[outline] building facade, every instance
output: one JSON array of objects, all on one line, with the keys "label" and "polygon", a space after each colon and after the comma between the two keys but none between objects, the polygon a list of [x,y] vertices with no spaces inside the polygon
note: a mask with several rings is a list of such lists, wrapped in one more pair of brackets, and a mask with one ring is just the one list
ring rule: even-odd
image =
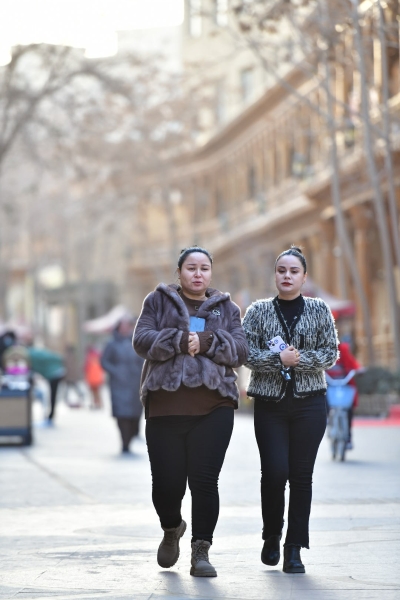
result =
[{"label": "building facade", "polygon": [[[213,281],[218,288],[229,291],[243,309],[253,300],[274,294],[274,261],[277,254],[293,243],[303,246],[309,265],[309,274],[315,287],[334,297],[352,301],[356,308],[354,320],[339,322],[342,333],[351,334],[358,357],[364,364],[368,364],[367,343],[360,305],[337,232],[332,195],[332,142],[327,117],[327,93],[319,78],[299,69],[294,69],[284,77],[286,85],[273,86],[216,132],[196,151],[171,165],[168,172],[168,189],[178,191],[177,201],[168,203],[167,210],[158,209],[158,219],[150,214],[158,208],[150,200],[144,211],[144,222],[153,222],[151,243],[135,245],[131,276],[137,283],[134,304],[139,307],[141,298],[160,280],[172,281],[175,266],[174,257],[179,249],[193,243],[203,245],[213,252],[215,259]],[[369,176],[364,144],[365,126],[359,115],[361,92],[360,77],[354,63],[346,66],[339,54],[353,43],[344,28],[334,61],[330,62],[331,92],[335,97],[336,138],[339,168],[341,206],[371,315],[375,362],[394,366],[393,341],[400,332],[394,331],[389,314],[384,264],[374,206],[374,192]],[[388,50],[389,100],[387,104],[391,123],[390,140],[397,208],[400,208],[400,111],[398,23],[394,17],[393,27],[397,41]],[[374,36],[369,57],[374,94],[370,95],[371,121],[376,130],[382,128],[382,112],[378,108],[382,102],[382,47]],[[390,221],[388,205],[388,174],[385,168],[382,142],[377,134],[373,148],[388,225]],[[400,266],[395,264],[392,275],[397,285],[397,303],[400,298]],[[160,218],[164,218],[164,227],[156,226]],[[200,45],[201,35],[196,35],[196,44]],[[373,22],[375,14],[365,16]]]},{"label": "building facade", "polygon": [[204,143],[213,135],[239,115],[262,95],[270,83],[268,76],[257,58],[251,50],[238,41],[237,23],[229,0],[185,0],[185,13],[182,31],[182,60],[187,73],[191,73],[194,80],[200,80],[207,89],[211,104],[203,114],[203,130],[198,137],[199,143]]}]

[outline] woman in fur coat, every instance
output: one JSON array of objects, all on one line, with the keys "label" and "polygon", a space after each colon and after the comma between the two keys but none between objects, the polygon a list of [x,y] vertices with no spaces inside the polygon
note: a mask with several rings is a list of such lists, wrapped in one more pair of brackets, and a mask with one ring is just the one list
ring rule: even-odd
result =
[{"label": "woman in fur coat", "polygon": [[161,567],[168,568],[175,564],[179,556],[179,541],[186,529],[186,524],[181,515],[181,503],[188,483],[192,497],[192,543],[191,576],[212,577],[218,574],[210,563],[208,555],[219,513],[218,479],[233,428],[233,413],[238,404],[239,393],[234,368],[241,366],[247,360],[248,346],[241,324],[239,307],[231,301],[229,294],[210,288],[212,272],[212,258],[206,249],[192,247],[182,251],[178,261],[179,285],[160,285],[146,297],[134,334],[133,343],[136,352],[145,359],[141,385],[141,395],[146,417],[146,437],[153,479],[153,502],[165,534],[158,550],[157,560]]},{"label": "woman in fur coat", "polygon": [[260,454],[262,475],[261,486],[264,543],[261,555],[262,563],[269,565],[277,565],[280,558],[280,542],[284,520],[285,487],[288,480],[290,485],[290,496],[288,512],[288,525],[284,549],[283,571],[287,573],[304,573],[305,569],[300,556],[300,547],[309,548],[308,526],[311,503],[313,469],[319,446],[324,434],[327,416],[325,371],[334,365],[338,357],[338,340],[331,311],[323,300],[301,296],[301,288],[307,277],[306,259],[299,248],[293,246],[278,256],[275,265],[275,279],[278,295],[274,298],[256,301],[248,308],[243,323],[250,350],[247,366],[252,370],[247,394],[255,399],[254,411],[255,431]]}]

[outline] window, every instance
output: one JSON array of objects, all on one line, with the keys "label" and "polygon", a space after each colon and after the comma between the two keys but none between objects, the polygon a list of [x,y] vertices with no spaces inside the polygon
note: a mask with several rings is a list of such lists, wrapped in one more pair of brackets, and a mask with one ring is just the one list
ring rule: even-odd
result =
[{"label": "window", "polygon": [[216,25],[223,27],[228,24],[228,0],[214,0],[213,4],[214,12],[214,21]]},{"label": "window", "polygon": [[201,8],[202,0],[187,0],[187,4],[188,32],[191,37],[200,37],[202,34],[202,21]]},{"label": "window", "polygon": [[207,177],[199,179],[194,182],[195,192],[194,220],[195,223],[199,223],[203,221],[207,218],[208,214],[208,210],[211,203],[209,202],[210,196],[209,189],[210,191],[210,183]]},{"label": "window", "polygon": [[290,150],[290,173],[288,174],[300,179],[304,177],[306,169],[306,158],[304,154],[294,151],[292,146]]},{"label": "window", "polygon": [[400,90],[400,74],[399,51],[399,47],[391,47],[387,49],[388,58],[387,56],[387,61],[389,85],[389,97],[396,95]]},{"label": "window", "polygon": [[254,73],[252,68],[247,68],[242,70],[240,75],[241,83],[242,99],[244,103],[248,103],[251,99],[253,95],[254,87]]},{"label": "window", "polygon": [[219,223],[220,229],[223,233],[224,232],[228,231],[229,227],[229,222],[228,215],[225,208],[224,196],[221,189],[217,188],[215,192],[215,213]]},{"label": "window", "polygon": [[226,99],[225,86],[223,81],[219,81],[216,85],[215,98],[215,107],[216,121],[218,125],[223,124],[226,120]]},{"label": "window", "polygon": [[247,174],[247,182],[248,194],[250,199],[255,199],[257,194],[257,178],[256,171],[253,165],[249,165],[248,167]]}]

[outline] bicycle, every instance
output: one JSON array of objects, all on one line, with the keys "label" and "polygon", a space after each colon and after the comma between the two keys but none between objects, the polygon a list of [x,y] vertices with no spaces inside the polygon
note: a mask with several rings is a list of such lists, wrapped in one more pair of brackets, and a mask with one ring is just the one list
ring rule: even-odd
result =
[{"label": "bicycle", "polygon": [[346,447],[349,436],[349,432],[348,411],[352,406],[356,392],[356,388],[347,384],[358,371],[354,369],[348,373],[346,377],[339,379],[334,379],[326,373],[326,379],[328,384],[327,393],[327,400],[329,408],[327,431],[331,444],[332,459],[335,460],[337,456],[341,461],[345,461]]}]

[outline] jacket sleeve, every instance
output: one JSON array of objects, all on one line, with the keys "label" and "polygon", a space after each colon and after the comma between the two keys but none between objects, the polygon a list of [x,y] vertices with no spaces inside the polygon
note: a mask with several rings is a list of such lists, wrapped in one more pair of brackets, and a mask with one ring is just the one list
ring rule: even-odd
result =
[{"label": "jacket sleeve", "polygon": [[116,364],[113,362],[112,357],[113,351],[112,342],[107,344],[102,354],[100,362],[103,369],[112,376],[117,374],[118,369]]},{"label": "jacket sleeve", "polygon": [[157,313],[155,305],[155,293],[153,292],[146,297],[143,304],[143,308],[136,325],[132,341],[134,349],[138,355],[145,359],[164,362],[178,354],[181,354],[180,343],[183,332],[176,328],[168,328],[158,329],[156,317]]},{"label": "jacket sleeve", "polygon": [[243,326],[249,347],[249,354],[245,366],[251,370],[262,372],[278,372],[282,369],[279,353],[274,352],[261,348],[261,344],[262,334],[260,328],[260,318],[258,306],[251,305],[247,310],[243,322]]},{"label": "jacket sleeve", "polygon": [[300,354],[300,360],[298,364],[294,371],[303,372],[319,370],[326,370],[332,367],[336,362],[339,356],[338,347],[338,339],[334,321],[332,314],[328,306],[324,302],[320,304],[321,309],[320,313],[317,317],[319,327],[316,348],[313,350],[299,350]]},{"label": "jacket sleeve", "polygon": [[232,309],[231,323],[229,331],[221,329],[213,330],[213,337],[210,348],[203,354],[217,364],[236,368],[243,365],[247,359],[248,351],[248,344],[241,324],[240,313],[240,308],[231,301],[231,311]]}]

